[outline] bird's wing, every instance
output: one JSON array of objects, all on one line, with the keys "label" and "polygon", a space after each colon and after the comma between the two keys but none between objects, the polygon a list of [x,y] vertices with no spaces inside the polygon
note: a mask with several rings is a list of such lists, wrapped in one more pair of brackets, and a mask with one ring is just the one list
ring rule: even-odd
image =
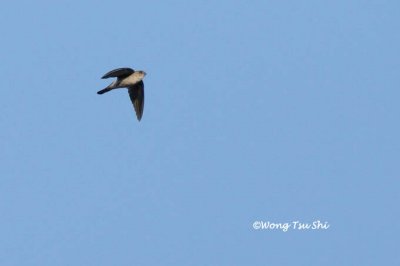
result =
[{"label": "bird's wing", "polygon": [[143,113],[144,105],[144,85],[143,81],[139,81],[139,82],[132,86],[130,86],[128,90],[130,98],[135,110],[137,117],[137,118],[140,122]]},{"label": "bird's wing", "polygon": [[112,70],[111,71],[105,74],[102,78],[102,79],[106,79],[111,77],[115,77],[122,78],[126,76],[128,76],[133,73],[134,73],[134,70],[130,68],[120,68]]}]

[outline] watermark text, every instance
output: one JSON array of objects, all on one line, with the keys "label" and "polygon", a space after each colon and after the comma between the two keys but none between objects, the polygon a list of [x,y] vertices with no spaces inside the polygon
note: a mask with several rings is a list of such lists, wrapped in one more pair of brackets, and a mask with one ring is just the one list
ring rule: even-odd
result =
[{"label": "watermark text", "polygon": [[254,230],[279,230],[285,232],[289,231],[290,230],[326,230],[330,228],[330,224],[326,221],[314,220],[316,221],[308,222],[304,222],[297,220],[281,223],[283,222],[260,221],[262,220],[258,221],[254,221],[252,225]]}]

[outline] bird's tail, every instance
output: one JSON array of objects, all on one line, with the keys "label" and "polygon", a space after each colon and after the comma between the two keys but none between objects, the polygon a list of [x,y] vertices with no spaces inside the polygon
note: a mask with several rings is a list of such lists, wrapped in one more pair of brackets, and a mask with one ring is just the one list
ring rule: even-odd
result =
[{"label": "bird's tail", "polygon": [[108,87],[106,88],[105,88],[97,92],[97,94],[103,94],[113,89]]}]

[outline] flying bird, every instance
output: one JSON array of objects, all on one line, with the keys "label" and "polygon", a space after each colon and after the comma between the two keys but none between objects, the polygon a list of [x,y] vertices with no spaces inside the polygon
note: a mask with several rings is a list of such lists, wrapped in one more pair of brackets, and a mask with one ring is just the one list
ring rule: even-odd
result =
[{"label": "flying bird", "polygon": [[114,77],[118,78],[105,88],[97,92],[97,94],[103,94],[114,89],[121,88],[128,88],[128,92],[136,113],[137,118],[140,122],[143,114],[144,102],[144,86],[143,79],[147,73],[143,71],[136,71],[130,68],[119,68],[110,71],[103,76],[102,79],[106,79],[109,78]]}]

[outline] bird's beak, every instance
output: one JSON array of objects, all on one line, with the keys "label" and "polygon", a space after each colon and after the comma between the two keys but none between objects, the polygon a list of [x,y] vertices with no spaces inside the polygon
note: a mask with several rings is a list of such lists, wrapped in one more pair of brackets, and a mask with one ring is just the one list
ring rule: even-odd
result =
[{"label": "bird's beak", "polygon": [[148,74],[146,72],[142,72],[144,73],[144,77],[145,76]]}]

